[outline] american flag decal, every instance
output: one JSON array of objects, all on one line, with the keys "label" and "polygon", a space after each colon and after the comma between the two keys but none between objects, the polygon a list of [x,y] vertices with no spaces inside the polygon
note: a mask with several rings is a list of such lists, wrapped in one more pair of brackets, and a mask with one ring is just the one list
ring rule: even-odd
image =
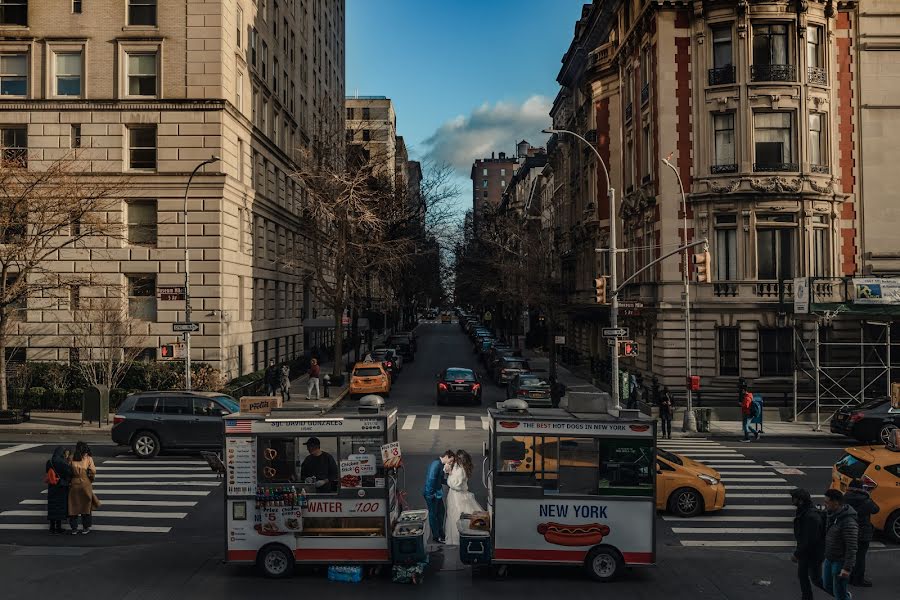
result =
[{"label": "american flag decal", "polygon": [[226,420],[225,427],[225,433],[251,433],[251,420]]}]

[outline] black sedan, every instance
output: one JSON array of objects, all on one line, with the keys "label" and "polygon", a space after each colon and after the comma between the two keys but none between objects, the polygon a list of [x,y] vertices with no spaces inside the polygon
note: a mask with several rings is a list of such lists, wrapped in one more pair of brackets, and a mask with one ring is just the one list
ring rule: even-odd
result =
[{"label": "black sedan", "polygon": [[481,405],[482,387],[477,375],[474,370],[466,368],[448,368],[439,373],[436,394],[436,405],[443,405],[451,401],[459,401],[476,405]]},{"label": "black sedan", "polygon": [[833,416],[830,422],[830,428],[833,433],[839,433],[856,439],[861,442],[876,442],[884,445],[888,440],[892,431],[900,426],[900,409],[892,408],[890,400],[886,398],[880,398],[869,402],[859,407],[842,407]]},{"label": "black sedan", "polygon": [[371,356],[374,362],[381,362],[385,368],[390,373],[392,381],[396,379],[402,368],[402,358],[397,350],[393,348],[379,348],[371,352]]}]

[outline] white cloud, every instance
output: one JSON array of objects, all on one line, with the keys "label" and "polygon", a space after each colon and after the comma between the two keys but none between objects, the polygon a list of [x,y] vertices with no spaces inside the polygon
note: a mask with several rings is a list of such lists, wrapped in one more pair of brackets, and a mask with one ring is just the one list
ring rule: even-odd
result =
[{"label": "white cloud", "polygon": [[442,124],[425,142],[427,156],[437,163],[449,164],[460,174],[468,178],[473,160],[490,156],[492,152],[505,152],[509,155],[514,153],[516,143],[524,138],[534,145],[543,145],[548,136],[540,132],[551,124],[549,115],[551,100],[543,96],[536,95],[527,99],[520,105],[502,102],[491,105],[487,103],[477,108],[468,115],[460,115]]}]

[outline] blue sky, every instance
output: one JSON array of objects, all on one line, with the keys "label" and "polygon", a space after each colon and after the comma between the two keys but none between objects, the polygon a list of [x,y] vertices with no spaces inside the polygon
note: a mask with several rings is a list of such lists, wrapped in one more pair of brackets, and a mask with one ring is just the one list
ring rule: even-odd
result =
[{"label": "blue sky", "polygon": [[394,100],[399,134],[404,136],[413,158],[431,157],[437,161],[453,165],[461,177],[466,177],[473,158],[495,151],[513,152],[515,141],[524,137],[537,146],[547,139],[539,130],[549,124],[548,109],[559,88],[555,80],[562,56],[571,40],[574,25],[580,14],[582,1],[558,0],[347,0],[346,55],[346,94],[383,95]]}]

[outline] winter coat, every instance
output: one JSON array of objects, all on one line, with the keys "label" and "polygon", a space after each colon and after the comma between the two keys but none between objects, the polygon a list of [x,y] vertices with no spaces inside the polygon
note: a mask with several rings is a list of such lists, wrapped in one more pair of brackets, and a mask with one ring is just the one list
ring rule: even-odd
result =
[{"label": "winter coat", "polygon": [[828,514],[825,538],[824,559],[836,562],[842,562],[842,568],[850,573],[855,565],[859,534],[856,511],[850,506],[845,504],[838,511]]},{"label": "winter coat", "polygon": [[824,549],[822,535],[825,528],[824,517],[812,504],[806,504],[798,507],[793,522],[795,539],[797,543],[794,556],[798,558],[807,558],[821,561]]},{"label": "winter coat", "polygon": [[309,378],[313,379],[315,378],[319,378],[320,374],[320,367],[318,364],[309,366],[308,373]]},{"label": "winter coat", "polygon": [[291,382],[290,379],[290,373],[288,368],[284,367],[281,372],[281,376],[280,383],[282,389],[289,390]]},{"label": "winter coat", "polygon": [[88,468],[96,475],[96,469],[92,457],[86,456],[81,460],[72,462],[73,474],[68,499],[68,511],[71,516],[86,514],[91,514],[93,508],[98,502],[95,498],[92,486],[92,482],[87,474]]},{"label": "winter coat", "polygon": [[264,379],[267,385],[274,387],[278,386],[280,379],[280,373],[279,369],[275,366],[268,366],[265,372]]},{"label": "winter coat", "polygon": [[844,495],[844,502],[855,510],[857,514],[857,522],[859,529],[859,539],[862,541],[871,541],[873,537],[874,529],[871,522],[871,515],[879,513],[879,507],[871,498],[869,492],[859,489],[851,489]]},{"label": "winter coat", "polygon": [[750,416],[752,413],[751,409],[752,401],[752,395],[748,392],[744,392],[741,401],[741,410],[743,416]]},{"label": "winter coat", "polygon": [[51,459],[47,461],[45,468],[45,474],[52,467],[59,478],[59,482],[55,485],[48,485],[47,503],[48,521],[59,521],[64,520],[69,516],[68,507],[68,498],[73,469],[63,457],[62,448],[58,448]]},{"label": "winter coat", "polygon": [[674,408],[674,402],[670,393],[665,392],[662,397],[659,408],[659,415],[661,419],[671,420],[673,418]]}]

